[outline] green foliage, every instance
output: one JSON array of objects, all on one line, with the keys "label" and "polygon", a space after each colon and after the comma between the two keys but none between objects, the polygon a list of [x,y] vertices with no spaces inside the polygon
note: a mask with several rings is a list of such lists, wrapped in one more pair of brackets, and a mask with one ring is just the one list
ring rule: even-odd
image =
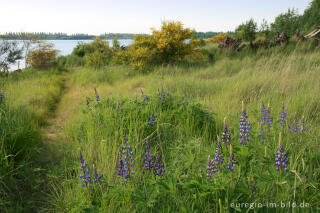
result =
[{"label": "green foliage", "polygon": [[[75,55],[79,57],[83,57],[85,58],[86,66],[96,68],[96,69],[104,66],[109,64],[111,62],[113,54],[112,55],[112,50],[109,46],[108,42],[106,41],[101,40],[99,37],[95,37],[95,38],[92,42],[88,43],[78,43],[78,44],[74,49],[71,55]],[[81,63],[80,59],[79,62]]]},{"label": "green foliage", "polygon": [[14,64],[18,60],[23,58],[22,55],[23,48],[20,48],[17,43],[17,42],[12,41],[14,42],[4,41],[0,40],[0,72],[8,72],[9,70],[10,65]]},{"label": "green foliage", "polygon": [[274,23],[271,24],[271,30],[274,32],[278,32],[280,33],[285,32],[287,35],[292,36],[296,31],[299,27],[299,15],[297,10],[293,9],[287,9],[289,10],[285,13],[283,13],[276,17]]},{"label": "green foliage", "polygon": [[69,54],[71,55],[63,56],[59,56],[56,61],[57,65],[63,67],[71,68],[73,67],[84,66],[85,64],[85,60],[84,58],[79,56],[75,54]]},{"label": "green foliage", "polygon": [[187,28],[185,30],[181,22],[163,22],[162,25],[161,30],[157,30],[153,29],[151,36],[141,36],[137,35],[134,39],[134,44],[129,46],[128,50],[121,51],[116,54],[116,58],[114,61],[115,63],[130,64],[134,69],[141,70],[146,70],[149,66],[168,64],[172,64],[181,62],[186,56],[194,54],[194,47],[193,42],[187,43],[184,41],[190,37],[195,32]]},{"label": "green foliage", "polygon": [[26,57],[26,64],[31,65],[31,67],[38,69],[48,68],[53,65],[54,65],[58,51],[54,49],[54,45],[53,44],[44,42],[39,40],[38,42],[37,40],[37,47],[34,49],[30,50]]},{"label": "green foliage", "polygon": [[2,104],[0,104],[0,212],[34,212],[39,210],[39,203],[43,198],[43,188],[47,185],[44,181],[44,170],[42,170],[37,162],[42,156],[39,151],[45,147],[42,147],[42,127],[48,122],[48,114],[54,109],[61,92],[61,79],[57,77],[58,71],[44,72],[27,68],[23,73],[15,73],[11,74],[7,77],[0,77],[0,92],[5,94],[5,98]]},{"label": "green foliage", "polygon": [[114,51],[118,51],[120,49],[120,45],[117,37],[113,37],[112,42],[112,48]]},{"label": "green foliage", "polygon": [[300,15],[300,20],[301,28],[306,32],[304,33],[308,33],[311,31],[316,27],[319,27],[320,25],[319,15],[320,13],[320,1],[318,0],[314,0],[310,2],[309,7],[305,10],[303,15],[301,17]]},{"label": "green foliage", "polygon": [[253,19],[250,19],[250,20],[245,23],[244,23],[237,27],[236,32],[239,31],[241,31],[241,37],[243,40],[252,42],[256,38],[257,24]]}]

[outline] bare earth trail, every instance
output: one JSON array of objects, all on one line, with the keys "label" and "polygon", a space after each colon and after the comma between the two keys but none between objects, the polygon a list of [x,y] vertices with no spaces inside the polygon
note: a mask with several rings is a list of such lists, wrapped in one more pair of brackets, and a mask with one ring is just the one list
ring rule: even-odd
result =
[{"label": "bare earth trail", "polygon": [[65,103],[63,102],[64,98],[69,95],[70,87],[69,78],[70,74],[65,74],[61,76],[62,86],[62,90],[59,97],[58,97],[55,105],[48,116],[50,118],[47,124],[42,129],[43,139],[36,164],[40,171],[40,175],[41,179],[40,185],[33,194],[35,194],[34,198],[31,198],[38,204],[40,212],[48,212],[53,210],[51,206],[49,200],[53,197],[50,197],[53,188],[58,182],[59,178],[61,178],[64,173],[63,163],[64,157],[68,152],[70,144],[67,144],[65,138],[63,130],[64,125],[68,115],[65,111]]}]

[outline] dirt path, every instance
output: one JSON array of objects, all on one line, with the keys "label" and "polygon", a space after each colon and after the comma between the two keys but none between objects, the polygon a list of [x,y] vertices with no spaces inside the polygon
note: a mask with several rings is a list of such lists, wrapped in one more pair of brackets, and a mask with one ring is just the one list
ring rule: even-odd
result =
[{"label": "dirt path", "polygon": [[46,212],[50,211],[51,207],[50,199],[52,199],[51,195],[52,187],[56,184],[63,173],[63,168],[61,168],[63,161],[67,148],[65,145],[65,138],[63,130],[63,127],[66,120],[65,113],[63,113],[63,99],[68,93],[70,89],[69,79],[69,75],[66,74],[61,77],[62,79],[62,90],[60,95],[57,99],[56,105],[52,109],[48,123],[42,129],[43,136],[43,140],[39,152],[39,156],[37,162],[38,166],[41,170],[41,186],[39,189],[39,195],[35,198],[37,203],[39,203],[39,208],[41,212]]}]

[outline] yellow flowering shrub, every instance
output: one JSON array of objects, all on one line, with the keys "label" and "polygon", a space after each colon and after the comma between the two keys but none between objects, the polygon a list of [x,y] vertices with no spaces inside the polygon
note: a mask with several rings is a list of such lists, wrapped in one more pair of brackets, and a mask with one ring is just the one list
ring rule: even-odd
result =
[{"label": "yellow flowering shrub", "polygon": [[194,31],[188,28],[183,28],[182,22],[163,22],[162,25],[161,30],[152,29],[152,35],[148,36],[143,36],[139,35],[135,36],[133,44],[129,46],[127,50],[121,50],[115,54],[114,62],[122,64],[129,64],[134,68],[138,70],[143,70],[150,66],[162,64],[170,64],[179,62],[183,60],[187,55],[191,55],[193,52],[195,47],[201,43],[195,42],[185,42],[191,35]]},{"label": "yellow flowering shrub", "polygon": [[217,34],[217,35],[207,39],[206,42],[209,43],[219,43],[223,41],[226,37],[230,37],[232,38],[234,37],[226,33],[221,33]]},{"label": "yellow flowering shrub", "polygon": [[94,67],[95,68],[99,68],[105,65],[109,64],[112,58],[112,51],[109,45],[108,41],[101,40],[99,37],[96,37],[91,43],[85,44],[83,45],[87,45],[85,55],[84,53],[86,64],[86,66]]},{"label": "yellow flowering shrub", "polygon": [[52,65],[54,64],[58,51],[58,50],[53,49],[54,45],[50,43],[46,43],[42,41],[37,41],[37,48],[32,50],[27,54],[26,59],[26,64],[31,65],[31,67],[39,69],[43,68],[47,68]]}]

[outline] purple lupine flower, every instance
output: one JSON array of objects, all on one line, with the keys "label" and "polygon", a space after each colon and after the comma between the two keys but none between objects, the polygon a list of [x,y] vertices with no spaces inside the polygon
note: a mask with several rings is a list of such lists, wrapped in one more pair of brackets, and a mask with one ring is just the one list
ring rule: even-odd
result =
[{"label": "purple lupine flower", "polygon": [[149,120],[149,126],[151,126],[152,127],[155,121],[154,113],[153,112]]},{"label": "purple lupine flower", "polygon": [[288,163],[287,156],[284,152],[284,149],[282,145],[281,137],[281,133],[280,132],[279,139],[279,145],[277,153],[275,157],[275,163],[274,165],[276,166],[276,170],[279,171],[288,171],[287,166]]},{"label": "purple lupine flower", "polygon": [[271,128],[272,119],[271,110],[270,112],[270,107],[269,103],[267,108],[266,109],[266,113],[265,111],[266,116],[266,120],[264,121],[266,121],[266,125],[270,128]]},{"label": "purple lupine flower", "polygon": [[302,117],[301,125],[301,129],[300,132],[302,132],[306,131],[305,122],[304,117]]},{"label": "purple lupine flower", "polygon": [[221,142],[218,140],[216,149],[214,157],[214,161],[217,169],[218,170],[221,172],[222,166],[224,161],[224,157],[221,151]]},{"label": "purple lupine flower", "polygon": [[3,93],[0,92],[0,103],[1,105],[4,101],[4,97]]},{"label": "purple lupine flower", "polygon": [[261,124],[262,126],[266,124],[266,109],[263,102],[262,101],[261,114]]},{"label": "purple lupine flower", "polygon": [[286,117],[287,113],[286,113],[284,104],[282,104],[282,110],[280,114],[280,124],[282,127],[286,127],[287,126]]},{"label": "purple lupine flower", "polygon": [[118,175],[123,178],[126,179],[132,180],[134,178],[132,177],[134,174],[133,167],[133,163],[134,159],[133,158],[133,154],[132,149],[130,145],[127,145],[128,138],[127,140],[127,138],[124,134],[124,146],[122,146],[122,155],[124,158],[123,160],[120,153],[119,159],[120,157],[120,159],[118,167]]},{"label": "purple lupine flower", "polygon": [[211,158],[209,154],[208,159],[207,172],[206,177],[208,181],[214,174],[215,173],[217,172],[217,168],[214,160],[212,159]]},{"label": "purple lupine flower", "polygon": [[248,122],[248,117],[245,110],[243,101],[242,103],[242,114],[240,118],[240,134],[239,132],[240,143],[241,145],[245,145],[250,142],[249,141],[250,139],[249,140],[250,135],[249,130],[251,129],[250,125],[251,125],[249,121]]},{"label": "purple lupine flower", "polygon": [[259,133],[260,138],[264,140],[267,139],[264,134],[264,132],[263,127],[261,122],[260,131],[260,135]]},{"label": "purple lupine flower", "polygon": [[148,140],[146,142],[146,148],[145,161],[144,159],[145,165],[145,169],[149,171],[153,170],[151,169],[154,168],[154,160],[151,152],[150,151],[150,146]]},{"label": "purple lupine flower", "polygon": [[101,178],[101,176],[99,176],[96,169],[94,164],[93,163],[94,177],[94,181],[95,183],[99,181]]},{"label": "purple lupine flower", "polygon": [[226,122],[226,118],[224,118],[224,125],[223,130],[221,136],[221,140],[226,148],[227,148],[229,143],[230,143],[230,132],[228,128],[227,127]]},{"label": "purple lupine flower", "polygon": [[83,158],[82,153],[80,149],[80,148],[78,149],[79,153],[79,161],[81,165],[80,170],[83,173],[79,176],[82,180],[82,187],[89,186],[90,189],[92,187],[91,180],[91,176],[89,175],[90,171],[89,172],[88,164],[86,164]]},{"label": "purple lupine flower", "polygon": [[271,111],[270,113],[270,108],[269,103],[267,108],[265,108],[265,107],[263,102],[262,101],[261,114],[261,120],[262,120],[261,124],[262,126],[267,125],[265,126],[271,127],[272,120]]},{"label": "purple lupine flower", "polygon": [[142,89],[140,89],[141,91],[141,96],[143,100],[143,101],[148,102],[149,101],[149,97],[146,95],[144,93]]},{"label": "purple lupine flower", "polygon": [[159,104],[161,105],[164,101],[166,96],[164,91],[162,86],[161,91],[161,93],[159,89],[158,90],[158,94]]},{"label": "purple lupine flower", "polygon": [[301,130],[300,129],[299,125],[298,120],[296,113],[294,119],[292,126],[290,128],[289,124],[288,126],[290,130],[290,133],[295,134],[293,133],[297,133]]},{"label": "purple lupine flower", "polygon": [[229,163],[228,161],[226,169],[230,170],[232,173],[236,173],[235,172],[234,168],[237,163],[238,162],[234,160],[234,154],[232,149],[232,145],[230,143],[230,152]]},{"label": "purple lupine flower", "polygon": [[157,152],[156,155],[156,161],[154,167],[154,171],[156,176],[164,176],[165,171],[163,162],[162,162],[159,154]]},{"label": "purple lupine flower", "polygon": [[100,97],[96,89],[97,88],[94,88],[95,94],[95,98],[97,102],[100,102]]},{"label": "purple lupine flower", "polygon": [[124,168],[125,170],[124,165],[122,158],[121,157],[121,151],[119,154],[120,161],[119,159],[118,170],[118,175],[121,177],[125,176],[124,175]]}]

